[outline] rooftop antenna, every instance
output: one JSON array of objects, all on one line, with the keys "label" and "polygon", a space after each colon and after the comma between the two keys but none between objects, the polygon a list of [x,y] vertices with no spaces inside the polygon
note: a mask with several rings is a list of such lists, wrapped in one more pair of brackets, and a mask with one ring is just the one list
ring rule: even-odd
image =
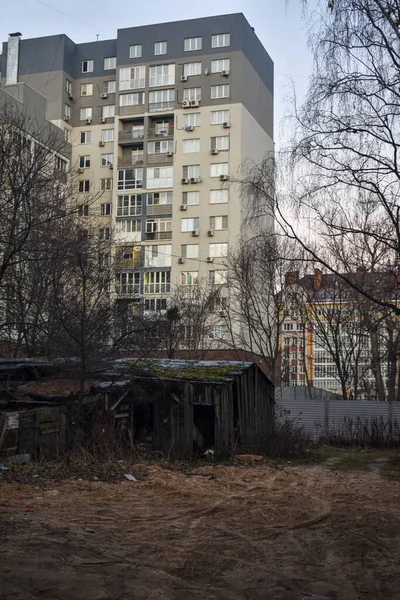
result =
[{"label": "rooftop antenna", "polygon": [[97,37],[96,41],[99,41],[99,34],[96,34],[96,39]]}]

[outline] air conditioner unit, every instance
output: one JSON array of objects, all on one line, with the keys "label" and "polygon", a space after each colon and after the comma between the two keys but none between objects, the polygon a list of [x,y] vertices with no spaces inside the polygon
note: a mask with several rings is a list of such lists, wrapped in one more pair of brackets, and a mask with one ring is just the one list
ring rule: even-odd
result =
[{"label": "air conditioner unit", "polygon": [[74,95],[73,94],[69,94],[68,96],[69,100],[73,101],[74,99]]},{"label": "air conditioner unit", "polygon": [[213,148],[212,150],[211,148],[210,154],[213,155],[217,155],[219,152],[219,150],[215,148]]},{"label": "air conditioner unit", "polygon": [[206,262],[208,263],[212,263],[213,261],[213,257],[207,257]]},{"label": "air conditioner unit", "polygon": [[209,69],[207,68],[204,69],[204,74],[207,75],[209,75]]},{"label": "air conditioner unit", "polygon": [[106,121],[107,120],[103,117],[100,117],[99,120],[100,123],[105,123]]},{"label": "air conditioner unit", "polygon": [[189,179],[187,178],[182,178],[181,180],[181,184],[187,184],[189,183]]},{"label": "air conditioner unit", "polygon": [[185,258],[180,257],[179,259],[178,257],[178,263],[180,264],[184,264],[185,262]]},{"label": "air conditioner unit", "polygon": [[193,177],[191,178],[190,179],[190,183],[199,183],[201,182],[201,178],[199,177]]},{"label": "air conditioner unit", "polygon": [[190,101],[188,100],[183,100],[182,103],[182,108],[190,108]]},{"label": "air conditioner unit", "polygon": [[230,71],[228,70],[222,70],[221,73],[222,76],[227,77],[230,75]]},{"label": "air conditioner unit", "polygon": [[192,236],[197,237],[199,236],[199,230],[197,229],[192,231]]},{"label": "air conditioner unit", "polygon": [[173,156],[173,152],[172,151],[168,151],[167,153],[166,151],[166,155],[167,157],[171,157]]},{"label": "air conditioner unit", "polygon": [[214,231],[212,230],[208,230],[207,234],[209,238],[210,237],[213,237],[214,235]]},{"label": "air conditioner unit", "polygon": [[104,99],[108,98],[108,93],[104,92],[103,93],[102,92],[100,96],[103,100]]},{"label": "air conditioner unit", "polygon": [[194,129],[195,128],[191,125],[187,125],[184,129],[187,131],[193,131]]},{"label": "air conditioner unit", "polygon": [[87,123],[85,124],[91,124],[92,122],[92,118],[86,118],[85,122]]},{"label": "air conditioner unit", "polygon": [[228,175],[223,175],[223,174],[219,176],[221,182],[222,181],[228,181],[229,178]]},{"label": "air conditioner unit", "polygon": [[78,168],[77,171],[79,173],[84,173],[84,169],[82,168]]},{"label": "air conditioner unit", "polygon": [[230,128],[230,123],[228,122],[224,122],[223,124],[223,128]]},{"label": "air conditioner unit", "polygon": [[180,205],[180,211],[186,211],[187,209],[187,205]]},{"label": "air conditioner unit", "polygon": [[180,78],[181,82],[186,82],[188,80],[188,76],[184,75],[180,75],[182,76]]},{"label": "air conditioner unit", "polygon": [[105,146],[105,142],[104,141],[100,141],[99,144],[100,147],[104,147]]},{"label": "air conditioner unit", "polygon": [[68,115],[64,115],[64,121],[69,121],[70,120],[70,116]]},{"label": "air conditioner unit", "polygon": [[200,105],[200,100],[191,100],[190,102],[190,106],[193,107],[199,107]]}]

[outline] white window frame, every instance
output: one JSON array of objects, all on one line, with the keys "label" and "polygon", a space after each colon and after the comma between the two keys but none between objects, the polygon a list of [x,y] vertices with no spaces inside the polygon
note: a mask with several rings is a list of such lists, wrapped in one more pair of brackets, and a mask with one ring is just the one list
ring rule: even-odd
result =
[{"label": "white window frame", "polygon": [[[82,61],[81,66],[81,72],[84,73],[90,73],[94,71],[94,60],[92,59],[86,59]],[[85,69],[85,65],[86,63],[86,67]]]},{"label": "white window frame", "polygon": [[129,50],[129,58],[141,58],[142,56],[142,48],[143,50],[142,44],[136,44],[134,45],[130,45]]},{"label": "white window frame", "polygon": [[185,127],[189,126],[194,127],[199,127],[201,124],[201,113],[187,113],[183,115],[183,126]]},{"label": "white window frame", "polygon": [[220,231],[228,229],[228,216],[226,215],[220,215],[216,216],[210,216],[210,229],[216,231]]},{"label": "white window frame", "polygon": [[196,76],[201,75],[202,71],[202,65],[201,61],[195,61],[197,62],[187,63],[183,65],[183,75],[187,77]]},{"label": "white window frame", "polygon": [[133,66],[134,67],[121,68],[119,71],[119,90],[124,91],[134,89],[140,89],[145,87],[146,79],[146,66],[143,65]]},{"label": "white window frame", "polygon": [[173,85],[175,85],[175,66],[174,62],[169,64],[159,65],[153,65],[149,67],[149,88],[156,87],[163,87]]},{"label": "white window frame", "polygon": [[90,118],[91,120],[93,117],[93,108],[91,107],[84,107],[80,109],[80,121],[85,121],[85,120]]},{"label": "white window frame", "polygon": [[112,191],[113,187],[113,179],[112,177],[110,178],[101,178],[100,181],[100,189],[103,191]]},{"label": "white window frame", "polygon": [[64,106],[64,116],[71,118],[71,106],[67,103],[65,103]]},{"label": "white window frame", "polygon": [[115,105],[113,104],[111,105],[106,105],[102,106],[102,118],[114,118],[115,116]]},{"label": "white window frame", "polygon": [[185,271],[180,273],[180,285],[185,286],[196,286],[198,283],[198,271]]},{"label": "white window frame", "polygon": [[167,41],[159,41],[154,43],[154,55],[156,56],[163,55],[167,54]]},{"label": "white window frame", "polygon": [[103,85],[103,89],[104,93],[110,94],[112,93],[116,93],[116,80],[108,80],[110,81],[105,81]]},{"label": "white window frame", "polygon": [[102,153],[101,156],[101,167],[108,167],[113,166],[114,162],[114,153]]},{"label": "white window frame", "polygon": [[[119,169],[117,177],[117,187],[118,191],[126,191],[138,189],[143,189],[143,168],[133,168],[131,169]],[[127,172],[132,171],[133,178],[127,178]]]},{"label": "white window frame", "polygon": [[229,122],[230,117],[230,113],[229,109],[225,109],[227,110],[223,110],[211,111],[211,125],[219,125],[224,123],[225,122]]},{"label": "white window frame", "polygon": [[168,152],[173,152],[174,144],[174,140],[158,140],[154,141],[148,142],[147,154],[164,154]]},{"label": "white window frame", "polygon": [[217,99],[229,98],[230,96],[230,85],[228,84],[221,84],[217,85],[211,86],[211,98],[212,100]]},{"label": "white window frame", "polygon": [[193,165],[184,165],[183,168],[183,178],[200,178],[200,164],[197,164]]},{"label": "white window frame", "polygon": [[[130,106],[141,106],[145,104],[145,92],[133,92],[131,93],[120,94],[119,99],[119,107]],[[139,101],[142,100],[142,102]]]},{"label": "white window frame", "polygon": [[110,216],[112,213],[112,205],[109,201],[109,203],[102,203],[100,206],[100,212],[101,216]]},{"label": "white window frame", "polygon": [[187,52],[195,51],[203,49],[202,48],[202,38],[200,35],[199,37],[185,38],[184,41],[184,51]]},{"label": "white window frame", "polygon": [[182,218],[181,221],[181,232],[184,233],[190,233],[195,230],[199,229],[199,217],[191,217],[189,218]]},{"label": "white window frame", "polygon": [[211,46],[212,48],[229,47],[230,45],[230,33],[219,33],[221,34],[216,34],[212,35]]},{"label": "white window frame", "polygon": [[219,73],[223,71],[229,71],[230,69],[230,59],[228,58],[218,58],[220,59],[215,59],[211,61],[211,73]]},{"label": "white window frame", "polygon": [[183,91],[183,100],[190,101],[194,100],[198,100],[201,101],[201,87],[197,87],[195,88],[185,88]]},{"label": "white window frame", "polygon": [[183,153],[193,153],[200,152],[200,138],[189,138],[183,140]]},{"label": "white window frame", "polygon": [[171,284],[171,271],[149,271],[144,273],[144,294],[153,294],[166,293],[170,292]]},{"label": "white window frame", "polygon": [[197,244],[182,244],[181,247],[181,256],[182,258],[193,259],[198,259],[199,257],[199,245]]},{"label": "white window frame", "polygon": [[113,142],[114,140],[114,129],[103,129],[101,132],[101,141],[106,143],[107,142]]},{"label": "white window frame", "polygon": [[80,93],[81,97],[92,96],[93,94],[93,83],[82,83],[80,87]]},{"label": "white window frame", "polygon": [[118,194],[117,199],[117,217],[134,217],[142,215],[143,199],[143,194]]},{"label": "white window frame", "polygon": [[216,149],[219,151],[229,151],[230,147],[230,144],[229,135],[226,135],[222,136],[215,136],[211,137],[211,149]]},{"label": "white window frame", "polygon": [[225,270],[211,270],[213,271],[209,271],[209,282],[210,284],[221,285],[226,284],[227,280],[227,271]]},{"label": "white window frame", "polygon": [[173,201],[173,191],[162,191],[160,192],[153,192],[147,194],[147,206],[160,205],[171,205]]},{"label": "white window frame", "polygon": [[88,193],[90,190],[90,180],[82,180],[78,182],[78,193]]},{"label": "white window frame", "polygon": [[228,243],[223,242],[225,243],[213,243],[209,244],[209,256],[214,258],[226,257],[228,254]]},{"label": "white window frame", "polygon": [[147,189],[164,188],[173,187],[173,167],[148,167],[146,175],[146,185]]},{"label": "white window frame", "polygon": [[229,173],[229,163],[213,163],[211,164],[210,165],[210,178],[216,177],[220,177],[222,175],[228,175]]},{"label": "white window frame", "polygon": [[117,62],[117,58],[115,57],[105,57],[104,59],[103,66],[104,70],[112,70],[116,69]]},{"label": "white window frame", "polygon": [[90,155],[83,155],[79,157],[79,167],[82,168],[90,168],[91,160],[91,159]]},{"label": "white window frame", "polygon": [[199,205],[200,203],[200,192],[198,191],[190,191],[186,192],[183,192],[182,199],[182,204],[185,205],[190,206]]},{"label": "white window frame", "polygon": [[228,203],[229,199],[229,190],[227,189],[218,189],[214,190],[210,190],[210,204],[217,204]]}]

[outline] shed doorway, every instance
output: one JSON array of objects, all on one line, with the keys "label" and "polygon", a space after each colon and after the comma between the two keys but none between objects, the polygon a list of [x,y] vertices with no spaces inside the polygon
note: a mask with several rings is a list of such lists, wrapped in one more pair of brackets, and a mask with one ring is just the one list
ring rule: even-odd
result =
[{"label": "shed doorway", "polygon": [[215,406],[211,405],[193,404],[193,423],[195,427],[200,432],[202,439],[200,440],[195,440],[195,444],[197,445],[197,449],[203,450],[209,449],[215,446]]}]

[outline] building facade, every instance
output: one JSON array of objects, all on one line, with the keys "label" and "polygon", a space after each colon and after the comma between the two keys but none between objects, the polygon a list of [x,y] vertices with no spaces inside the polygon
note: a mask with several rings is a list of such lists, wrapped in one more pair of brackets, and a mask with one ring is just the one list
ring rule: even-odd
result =
[{"label": "building facade", "polygon": [[224,259],[240,232],[242,221],[239,189],[228,180],[240,176],[240,167],[248,158],[257,162],[273,150],[273,63],[242,13],[214,17],[122,29],[113,40],[75,44],[65,34],[27,40],[15,33],[3,46],[0,65],[2,87],[23,83],[46,98],[47,118],[63,130],[72,147],[71,168],[76,170],[80,216],[99,219],[99,236],[114,236],[117,255],[116,296],[127,302],[139,302],[146,310],[164,309],[169,294],[174,285],[194,286],[203,281],[212,284],[224,283],[226,274]]}]

